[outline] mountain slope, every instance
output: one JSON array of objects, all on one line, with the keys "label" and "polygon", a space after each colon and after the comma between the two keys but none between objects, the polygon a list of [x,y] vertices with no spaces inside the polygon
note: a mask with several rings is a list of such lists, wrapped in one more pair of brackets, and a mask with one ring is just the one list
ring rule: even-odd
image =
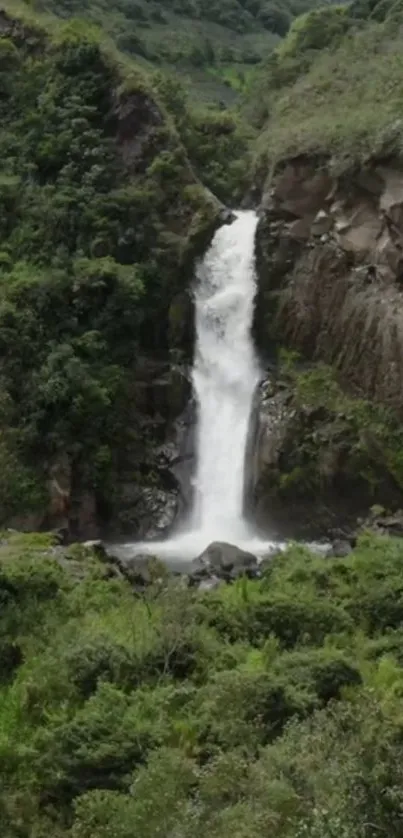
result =
[{"label": "mountain slope", "polygon": [[[359,504],[381,503],[397,509],[403,504],[403,441],[401,437],[403,362],[403,260],[403,231],[402,10],[398,3],[381,2],[329,8],[314,12],[296,21],[286,39],[263,69],[248,106],[263,129],[257,146],[255,179],[262,196],[261,217],[257,233],[259,281],[256,333],[262,352],[279,344],[298,352],[304,362],[319,363],[318,375],[308,379],[313,386],[292,411],[294,416],[275,455],[281,467],[282,504],[302,509],[305,520],[316,520],[326,497],[326,521],[342,504],[346,515]],[[273,475],[267,470],[262,507],[269,513],[272,509]]]},{"label": "mountain slope", "polygon": [[220,100],[225,103],[233,101],[237,91],[242,88],[254,65],[270,52],[280,37],[286,33],[293,17],[317,4],[308,0],[288,0],[280,4],[266,0],[175,0],[112,0],[32,0],[31,5],[35,10],[48,12],[63,17],[79,16],[100,26],[112,36],[120,49],[150,65],[177,72],[198,98],[205,101]]},{"label": "mountain slope", "polygon": [[296,21],[286,39],[263,65],[249,92],[245,106],[246,115],[255,119],[263,128],[258,147],[259,154],[266,157],[268,168],[282,158],[301,153],[337,154],[340,158],[360,160],[389,141],[396,152],[400,149],[401,126],[395,121],[400,119],[403,70],[401,25],[403,14],[399,4],[391,1],[376,4],[355,3],[350,6],[329,6],[307,14]]},{"label": "mountain slope", "polygon": [[95,530],[99,505],[105,521],[114,505],[122,463],[133,478],[142,467],[144,486],[154,465],[147,464],[149,438],[154,439],[153,412],[137,379],[143,355],[166,362],[175,344],[172,334],[171,309],[174,305],[176,333],[183,333],[183,315],[177,301],[188,287],[192,260],[210,237],[218,218],[220,203],[199,183],[170,116],[144,74],[135,69],[127,70],[83,27],[72,25],[47,30],[27,17],[12,17],[0,14],[0,194],[1,216],[0,289],[0,369],[1,387],[0,422],[0,521],[31,513],[30,525],[63,525],[87,533]]}]

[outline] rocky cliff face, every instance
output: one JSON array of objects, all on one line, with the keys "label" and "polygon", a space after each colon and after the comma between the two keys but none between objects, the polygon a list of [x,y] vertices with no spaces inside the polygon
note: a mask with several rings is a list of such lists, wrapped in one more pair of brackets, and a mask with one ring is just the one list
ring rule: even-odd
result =
[{"label": "rocky cliff face", "polygon": [[376,162],[342,177],[333,176],[329,161],[299,158],[289,161],[275,178],[263,201],[257,240],[257,256],[260,281],[256,328],[259,344],[263,349],[268,339],[279,340],[300,351],[306,358],[328,362],[337,368],[346,382],[361,394],[401,410],[403,405],[403,171],[392,161]]},{"label": "rocky cliff face", "polygon": [[296,350],[311,369],[322,362],[333,369],[341,389],[336,397],[330,395],[334,382],[324,379],[316,385],[321,398],[313,398],[308,386],[299,390],[296,378],[269,397],[267,387],[262,389],[259,428],[255,456],[254,514],[263,525],[270,525],[270,517],[288,531],[290,509],[295,528],[314,533],[364,510],[374,500],[398,507],[403,498],[399,462],[402,441],[398,432],[385,433],[384,416],[398,428],[403,404],[403,171],[393,159],[374,161],[347,175],[335,176],[330,160],[299,157],[288,161],[274,178],[263,198],[257,237],[257,260],[259,285],[255,324],[256,341],[263,355],[280,345]]}]

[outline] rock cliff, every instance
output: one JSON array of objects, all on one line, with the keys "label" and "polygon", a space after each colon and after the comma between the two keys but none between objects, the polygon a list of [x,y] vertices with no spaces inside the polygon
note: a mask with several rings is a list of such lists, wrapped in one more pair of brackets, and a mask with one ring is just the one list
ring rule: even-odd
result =
[{"label": "rock cliff", "polygon": [[379,158],[340,176],[334,173],[331,159],[298,157],[288,160],[274,176],[263,197],[256,245],[259,282],[254,333],[260,350],[267,357],[279,345],[300,353],[300,370],[272,393],[273,383],[262,388],[259,428],[255,454],[255,516],[264,526],[273,523],[290,532],[290,508],[295,530],[313,534],[364,511],[374,500],[396,507],[402,504],[403,486],[400,467],[402,440],[399,430],[403,407],[403,169],[395,159]]},{"label": "rock cliff", "polygon": [[257,242],[259,282],[256,328],[259,345],[264,348],[268,338],[285,343],[312,360],[321,360],[334,365],[346,383],[362,395],[402,410],[403,406],[403,168],[392,160],[372,161],[366,166],[339,177],[332,174],[331,161],[297,158],[289,161],[277,175],[263,199]]}]

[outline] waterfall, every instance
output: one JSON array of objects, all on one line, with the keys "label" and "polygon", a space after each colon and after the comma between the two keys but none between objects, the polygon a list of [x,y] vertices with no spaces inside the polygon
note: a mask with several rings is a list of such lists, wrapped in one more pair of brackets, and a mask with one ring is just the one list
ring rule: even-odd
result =
[{"label": "waterfall", "polygon": [[150,541],[137,544],[139,553],[150,553],[172,560],[188,560],[196,557],[213,541],[226,541],[260,555],[267,551],[272,542],[263,542],[250,531],[244,516],[245,460],[253,399],[259,377],[259,366],[255,355],[251,333],[255,292],[254,240],[258,218],[253,211],[237,212],[235,222],[220,228],[197,271],[195,288],[196,344],[192,377],[194,394],[197,404],[197,460],[193,483],[193,507],[187,521],[180,530],[163,542]]},{"label": "waterfall", "polygon": [[190,530],[200,534],[204,541],[222,540],[235,542],[247,538],[249,533],[243,518],[245,455],[252,401],[259,375],[251,334],[255,292],[254,245],[257,217],[254,212],[239,212],[234,222],[219,229],[203,261],[198,268],[195,295],[196,327],[196,346],[193,373],[193,386],[198,408],[197,441],[197,466],[194,484],[195,500]]}]

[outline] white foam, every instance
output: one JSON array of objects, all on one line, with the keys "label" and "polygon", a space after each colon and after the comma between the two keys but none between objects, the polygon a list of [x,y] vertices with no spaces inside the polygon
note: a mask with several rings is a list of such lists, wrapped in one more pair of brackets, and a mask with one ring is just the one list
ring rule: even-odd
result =
[{"label": "white foam", "polygon": [[169,560],[186,561],[199,555],[213,541],[226,541],[260,557],[282,545],[258,538],[251,530],[244,516],[245,455],[253,398],[260,375],[259,365],[255,354],[251,332],[256,284],[254,250],[255,233],[258,219],[254,211],[238,212],[235,222],[220,228],[197,271],[197,284],[195,293],[196,333],[195,359],[192,375],[193,389],[197,404],[197,464],[194,479],[194,501],[190,517],[183,531],[165,541],[120,545],[120,550],[145,554],[156,555]]}]

